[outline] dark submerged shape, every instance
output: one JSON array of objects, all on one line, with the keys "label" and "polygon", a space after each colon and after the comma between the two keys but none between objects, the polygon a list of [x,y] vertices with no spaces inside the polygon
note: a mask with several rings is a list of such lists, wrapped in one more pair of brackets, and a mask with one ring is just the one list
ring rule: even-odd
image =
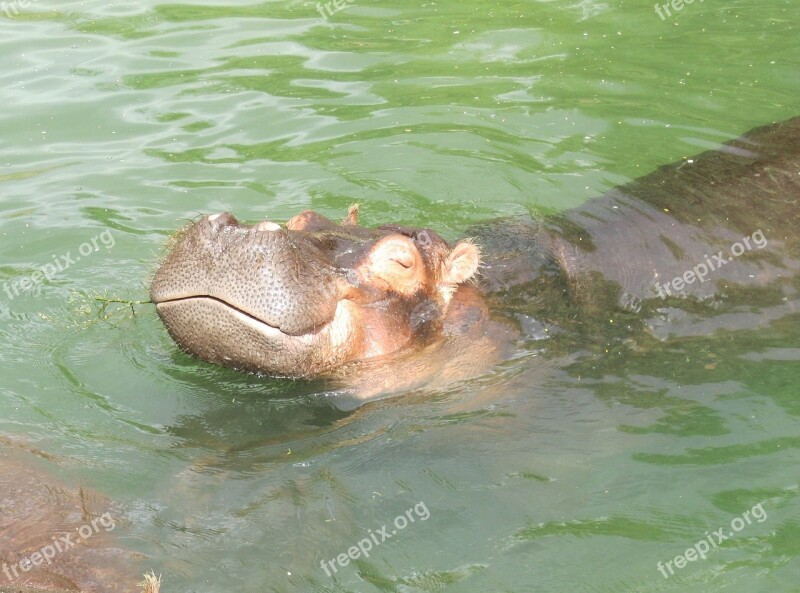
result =
[{"label": "dark submerged shape", "polygon": [[[64,482],[57,477],[57,460],[46,453],[0,436],[0,568],[0,593],[22,593],[47,591],[54,593],[127,593],[141,590],[137,586],[143,571],[141,556],[123,548],[125,536],[120,537],[120,532],[125,532],[127,520],[119,507],[102,495]],[[80,529],[92,531],[90,537],[81,537]]]},{"label": "dark submerged shape", "polygon": [[569,212],[541,220],[498,220],[468,228],[469,240],[450,245],[432,231],[388,225],[372,229],[358,227],[356,206],[340,225],[309,210],[280,225],[268,221],[246,226],[227,213],[206,217],[182,231],[153,279],[151,296],[170,334],[182,349],[208,361],[246,371],[289,377],[344,377],[364,397],[414,386],[435,378],[440,384],[478,374],[512,352],[516,338],[541,331],[543,324],[568,330],[570,350],[599,339],[642,340],[757,326],[800,309],[800,242],[800,118],[757,129],[713,151],[665,167]]}]

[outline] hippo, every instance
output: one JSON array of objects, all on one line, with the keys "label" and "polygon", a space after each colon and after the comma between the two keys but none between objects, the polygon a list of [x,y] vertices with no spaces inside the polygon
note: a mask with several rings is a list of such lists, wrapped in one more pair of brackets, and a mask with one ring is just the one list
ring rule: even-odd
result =
[{"label": "hippo", "polygon": [[65,482],[57,476],[58,459],[47,453],[0,435],[0,593],[26,593],[34,591],[100,593],[143,591],[147,593],[159,593],[158,579],[151,575],[140,585],[142,570],[140,555],[124,548],[119,532],[125,530],[125,516],[120,507],[103,495]]},{"label": "hippo", "polygon": [[[205,216],[178,232],[152,280],[151,299],[168,332],[182,350],[209,362],[246,372],[286,378],[331,380],[365,399],[422,385],[445,384],[482,374],[519,350],[520,344],[542,339],[544,352],[574,352],[591,344],[661,340],[674,336],[761,325],[798,309],[800,254],[800,117],[756,129],[718,148],[667,166],[567,212],[490,220],[465,230],[464,238],[450,243],[431,229],[387,224],[371,228],[359,225],[357,204],[338,222],[308,209],[282,224],[268,220],[246,225],[227,212]],[[737,314],[749,307],[752,315]]]}]

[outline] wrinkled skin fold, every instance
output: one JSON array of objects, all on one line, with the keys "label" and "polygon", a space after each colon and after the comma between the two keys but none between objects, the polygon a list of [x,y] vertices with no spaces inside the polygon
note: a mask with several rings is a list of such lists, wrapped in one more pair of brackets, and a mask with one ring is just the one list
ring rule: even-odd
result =
[{"label": "wrinkled skin fold", "polygon": [[[431,230],[387,225],[372,229],[358,226],[358,208],[353,206],[340,224],[308,210],[281,225],[267,220],[254,225],[241,224],[229,213],[206,216],[179,233],[154,278],[150,295],[173,340],[184,350],[210,362],[249,372],[296,378],[343,377],[357,364],[370,368],[374,375],[358,388],[366,396],[406,388],[434,378],[441,383],[477,375],[513,352],[515,341],[529,330],[531,316],[588,328],[596,335],[612,312],[626,312],[632,338],[637,331],[658,337],[724,328],[734,324],[757,324],[798,309],[800,262],[800,117],[754,130],[720,148],[668,166],[568,212],[535,220],[508,219],[482,223],[466,231],[470,239],[449,244]],[[747,306],[754,290],[775,296],[774,308],[755,318],[725,317],[726,307]],[[731,245],[749,240],[748,248],[730,256]],[[720,252],[730,261],[713,266]],[[712,268],[699,280],[703,265]]]}]

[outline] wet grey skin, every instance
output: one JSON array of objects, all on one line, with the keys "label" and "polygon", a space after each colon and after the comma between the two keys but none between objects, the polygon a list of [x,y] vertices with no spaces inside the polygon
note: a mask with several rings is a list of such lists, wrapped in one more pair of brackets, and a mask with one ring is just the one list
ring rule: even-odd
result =
[{"label": "wet grey skin", "polygon": [[[431,333],[487,336],[481,318],[502,316],[523,335],[528,329],[521,317],[547,318],[550,323],[583,328],[587,335],[607,331],[613,312],[629,313],[627,338],[636,339],[636,330],[658,338],[756,326],[800,309],[800,240],[800,117],[757,129],[712,151],[667,166],[570,211],[538,220],[508,219],[481,223],[465,231],[481,249],[481,267],[475,281],[449,287],[457,307],[441,299],[440,270],[454,249],[429,230],[387,226],[368,230],[349,221],[339,224],[307,211],[301,231],[269,222],[245,226],[227,213],[203,218],[178,235],[175,245],[154,276],[151,295],[170,334],[182,349],[208,361],[246,371],[289,377],[326,377],[359,357],[364,340],[379,343],[401,334],[403,338],[381,350],[384,354],[424,338],[430,345]],[[395,236],[410,238],[414,249],[405,255],[421,265],[432,286],[399,294],[391,288],[370,284],[364,261],[373,261],[380,241]],[[731,259],[698,281],[665,285],[722,251]],[[758,232],[766,241],[735,258],[729,256],[731,245]],[[489,359],[485,345],[466,355],[460,346],[458,355]],[[421,233],[434,237],[432,247],[422,249],[416,240]],[[470,368],[469,360],[460,361],[458,367]],[[750,315],[735,308],[750,306]]]}]

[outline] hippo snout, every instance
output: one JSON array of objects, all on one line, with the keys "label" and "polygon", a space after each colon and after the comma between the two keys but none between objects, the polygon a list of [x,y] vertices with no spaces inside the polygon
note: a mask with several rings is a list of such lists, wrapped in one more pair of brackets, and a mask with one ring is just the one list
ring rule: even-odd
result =
[{"label": "hippo snout", "polygon": [[330,341],[324,336],[338,312],[345,284],[341,274],[330,258],[302,233],[292,232],[271,221],[263,221],[254,225],[241,224],[229,213],[206,216],[178,234],[175,244],[154,276],[150,296],[173,339],[186,351],[209,361],[243,370],[289,376],[303,376],[310,371],[317,372],[336,360],[335,356],[320,357],[314,343],[319,340]]},{"label": "hippo snout", "polygon": [[338,298],[340,277],[334,265],[312,244],[301,244],[301,239],[273,222],[265,221],[252,226],[242,225],[229,213],[205,217],[188,229],[156,273],[151,290],[151,299],[160,307],[168,303],[175,304],[193,299],[212,299],[286,334],[295,336],[314,331],[333,318]]}]

